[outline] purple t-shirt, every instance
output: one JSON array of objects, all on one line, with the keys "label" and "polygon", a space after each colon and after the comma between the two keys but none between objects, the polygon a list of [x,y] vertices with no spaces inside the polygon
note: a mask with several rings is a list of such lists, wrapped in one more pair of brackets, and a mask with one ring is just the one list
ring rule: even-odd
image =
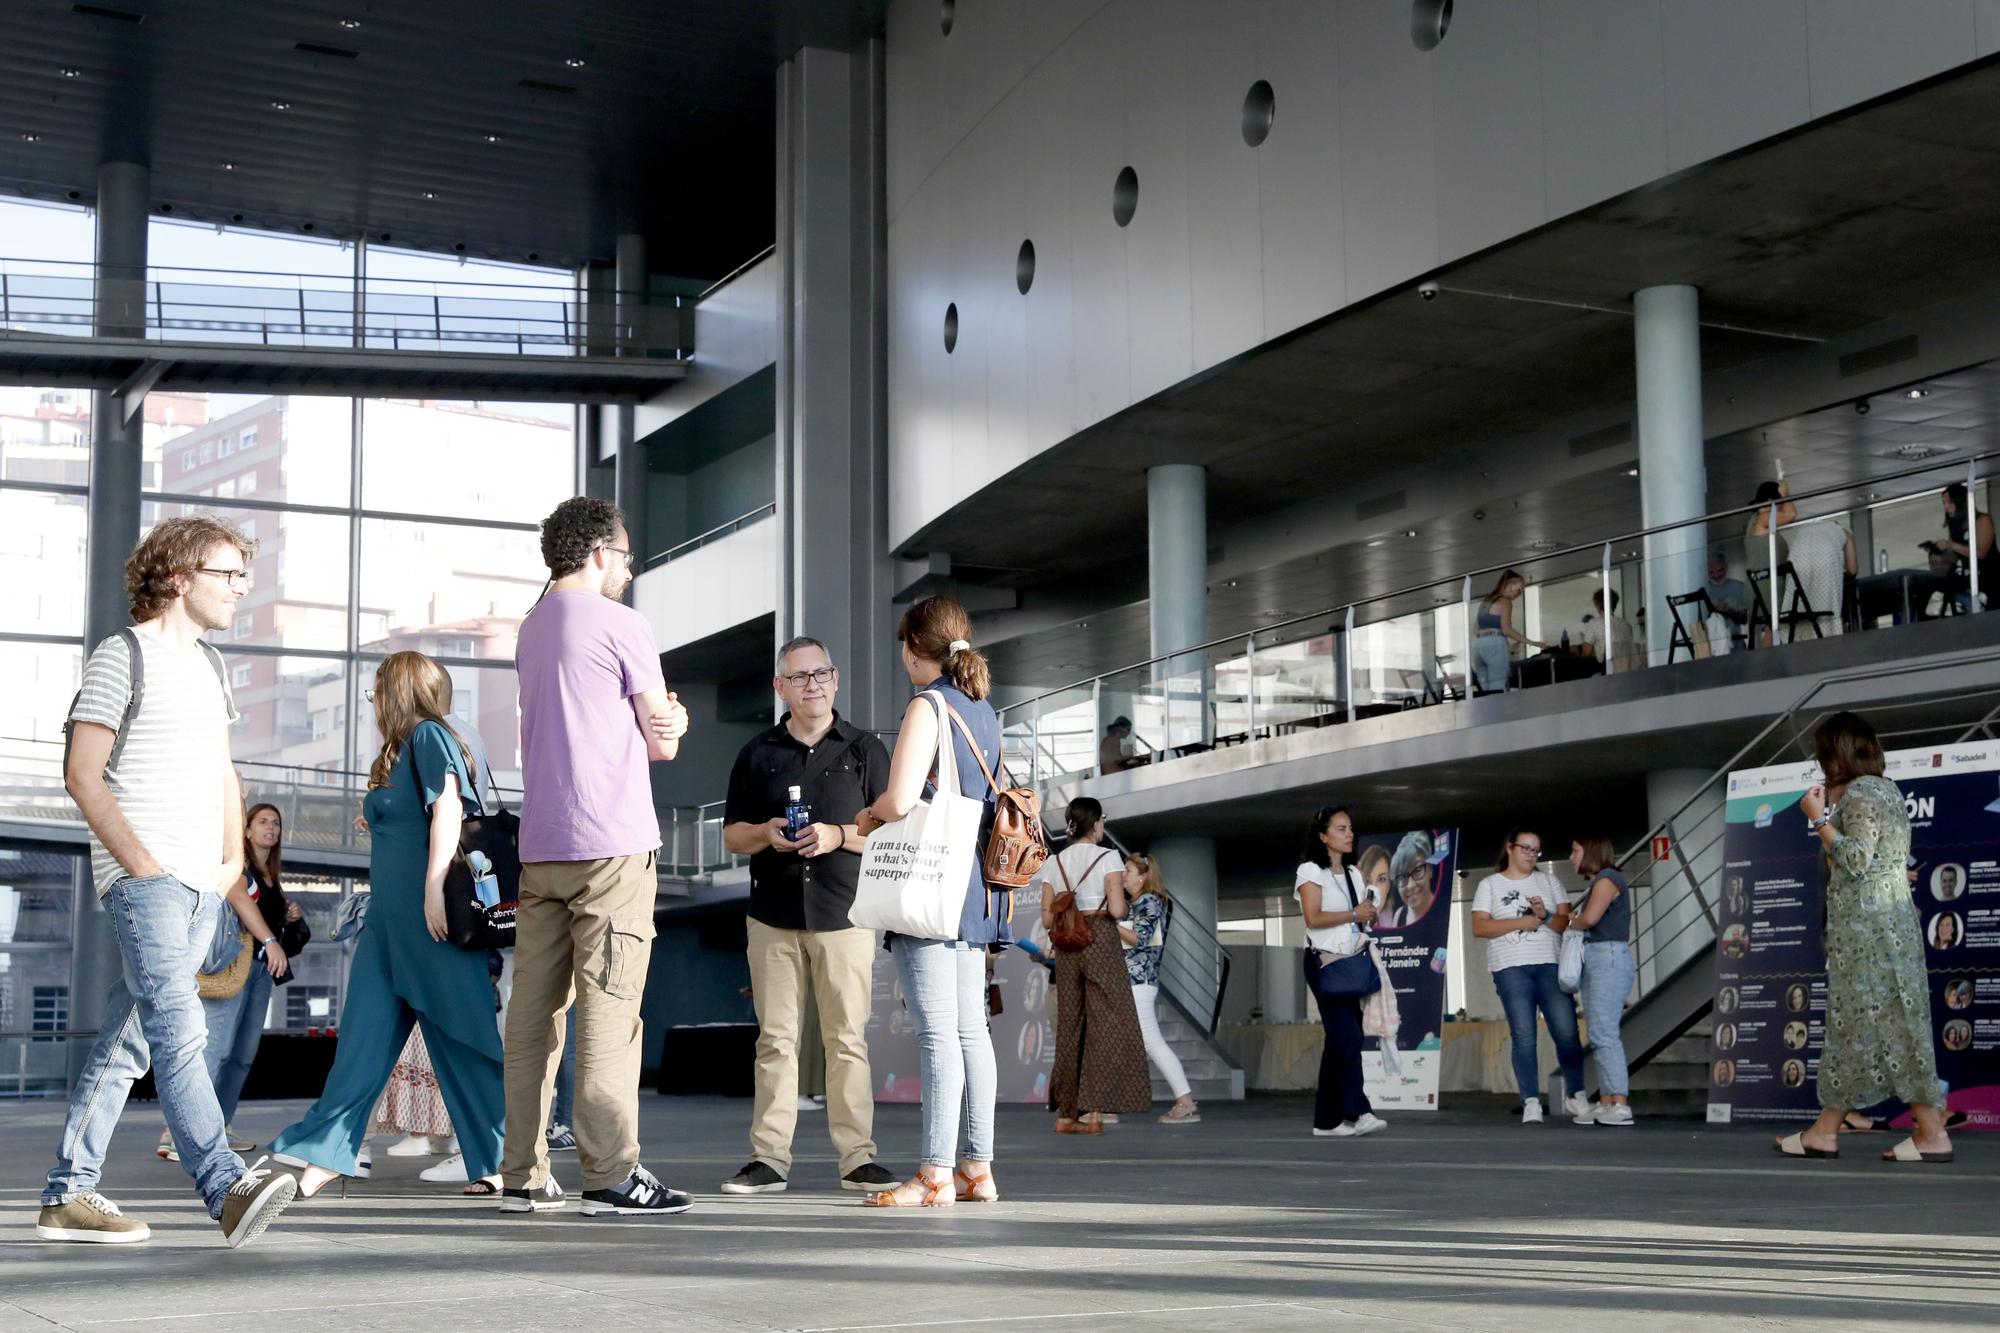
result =
[{"label": "purple t-shirt", "polygon": [[664,684],[654,637],[642,614],[592,591],[558,590],[547,594],[522,623],[516,648],[524,774],[519,851],[523,862],[584,861],[639,854],[659,848],[661,841],[652,795],[646,744],[628,699]]}]

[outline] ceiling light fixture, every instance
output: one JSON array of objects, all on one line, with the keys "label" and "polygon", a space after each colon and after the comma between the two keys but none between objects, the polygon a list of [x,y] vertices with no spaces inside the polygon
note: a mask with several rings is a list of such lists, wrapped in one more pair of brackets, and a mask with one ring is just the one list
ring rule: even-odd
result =
[{"label": "ceiling light fixture", "polygon": [[489,132],[482,135],[483,141],[489,144],[498,144],[501,140],[501,136],[496,133]]},{"label": "ceiling light fixture", "polygon": [[236,168],[236,163],[229,161],[225,161],[220,164],[222,170],[229,172],[233,172]]},{"label": "ceiling light fixture", "polygon": [[338,20],[339,27],[349,30],[357,30],[361,28],[362,24],[361,20],[350,18],[345,18]]},{"label": "ceiling light fixture", "polygon": [[1914,387],[1907,390],[1904,396],[1908,399],[1913,400],[1919,400],[1929,396],[1930,390],[1923,387]]},{"label": "ceiling light fixture", "polygon": [[435,191],[427,190],[421,191],[421,197],[426,200],[434,200],[438,197]]},{"label": "ceiling light fixture", "polygon": [[273,99],[270,104],[272,109],[280,112],[289,111],[292,105],[289,101],[278,99]]},{"label": "ceiling light fixture", "polygon": [[1380,547],[1386,544],[1386,539],[1374,539],[1367,542],[1366,546],[1370,548],[1375,548]]},{"label": "ceiling light fixture", "polygon": [[39,141],[41,137],[40,133],[32,132],[22,132],[20,137],[25,141],[30,143]]},{"label": "ceiling light fixture", "polygon": [[1639,468],[1634,467],[1626,470],[1625,475],[1628,477],[1637,477],[1641,474]]},{"label": "ceiling light fixture", "polygon": [[581,69],[586,67],[586,62],[583,58],[577,57],[571,57],[566,59],[565,63],[568,68],[575,69]]},{"label": "ceiling light fixture", "polygon": [[61,71],[62,78],[71,79],[76,79],[81,77],[82,72],[79,68],[73,67],[64,67]]},{"label": "ceiling light fixture", "polygon": [[1410,539],[1416,539],[1419,535],[1419,529],[1411,528],[1403,531],[1403,537]]}]

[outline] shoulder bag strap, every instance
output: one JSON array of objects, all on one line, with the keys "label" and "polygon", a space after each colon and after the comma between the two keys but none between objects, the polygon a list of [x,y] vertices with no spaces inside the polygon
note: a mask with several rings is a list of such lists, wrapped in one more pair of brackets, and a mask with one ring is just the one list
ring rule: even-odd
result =
[{"label": "shoulder bag strap", "polygon": [[945,721],[950,707],[939,692],[927,689],[921,696],[929,700],[936,716],[938,735],[938,747],[933,769],[935,787],[940,791],[948,789],[955,795],[964,795],[958,774],[955,747],[951,742],[951,732]]},{"label": "shoulder bag strap", "polygon": [[978,765],[989,785],[989,790],[996,796],[1002,790],[991,768],[987,765],[978,742],[965,721],[948,702],[943,705],[951,720],[966,739]]},{"label": "shoulder bag strap", "polygon": [[[1054,859],[1056,866],[1064,881],[1065,890],[1075,893],[1063,860],[1059,853]],[[1081,876],[1087,881],[1090,875],[1107,855],[1111,855],[1110,850],[1106,849],[1090,862]]]}]

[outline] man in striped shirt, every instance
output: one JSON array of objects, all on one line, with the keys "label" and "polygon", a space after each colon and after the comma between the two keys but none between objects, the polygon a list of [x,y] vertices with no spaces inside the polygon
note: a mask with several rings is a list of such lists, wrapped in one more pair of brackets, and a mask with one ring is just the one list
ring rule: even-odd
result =
[{"label": "man in striped shirt", "polygon": [[71,717],[65,779],[91,830],[94,887],[118,941],[122,967],[104,1006],[102,1025],[72,1095],[55,1166],[44,1189],[36,1233],[44,1240],[126,1243],[148,1240],[151,1229],[97,1192],[105,1152],[133,1082],[152,1064],[161,1105],[186,1169],[231,1248],[253,1240],[296,1196],[293,1176],[246,1166],[228,1147],[224,1123],[203,1059],[206,1026],[195,982],[226,891],[242,878],[242,794],[230,759],[227,726],[236,716],[219,658],[200,635],[230,624],[247,587],[250,541],[211,517],[185,517],[157,523],[125,564],[135,626],[107,639],[91,654]]}]

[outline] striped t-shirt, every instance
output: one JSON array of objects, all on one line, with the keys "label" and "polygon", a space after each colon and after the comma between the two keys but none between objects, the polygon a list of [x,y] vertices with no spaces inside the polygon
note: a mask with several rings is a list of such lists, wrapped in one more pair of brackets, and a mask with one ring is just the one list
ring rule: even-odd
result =
[{"label": "striped t-shirt", "polygon": [[[221,892],[220,872],[223,861],[224,769],[229,760],[228,725],[237,719],[232,698],[201,644],[178,650],[142,627],[135,631],[144,656],[144,686],[140,706],[130,721],[116,767],[105,770],[106,784],[141,843],[167,873],[200,892]],[[131,694],[131,652],[122,636],[107,637],[87,661],[73,719],[117,730],[124,720]],[[128,874],[93,833],[91,842],[93,877],[99,896]]]}]

